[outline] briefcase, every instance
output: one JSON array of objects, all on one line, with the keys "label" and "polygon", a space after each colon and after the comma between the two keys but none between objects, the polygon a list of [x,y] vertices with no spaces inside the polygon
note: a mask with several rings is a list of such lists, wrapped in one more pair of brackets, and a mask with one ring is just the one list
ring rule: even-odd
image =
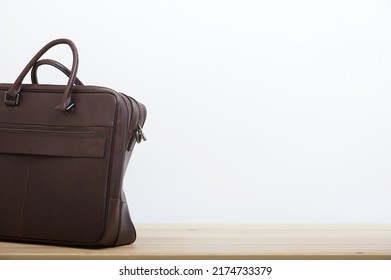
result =
[{"label": "briefcase", "polygon": [[[126,95],[104,87],[83,85],[76,76],[78,67],[78,52],[73,42],[67,39],[57,39],[44,46],[30,61],[13,84],[0,83],[0,240],[34,242],[70,246],[93,247],[107,247],[134,243],[136,234],[129,212],[122,186],[124,175],[135,143],[146,139],[142,130],[146,117],[146,109],[143,104]],[[70,76],[66,85],[39,84],[37,80],[37,68],[44,64],[50,64]],[[66,44],[72,49],[73,63],[70,70],[55,60],[39,60],[46,51],[59,44]],[[21,84],[31,69],[33,84]],[[3,63],[0,67],[6,67]]]}]

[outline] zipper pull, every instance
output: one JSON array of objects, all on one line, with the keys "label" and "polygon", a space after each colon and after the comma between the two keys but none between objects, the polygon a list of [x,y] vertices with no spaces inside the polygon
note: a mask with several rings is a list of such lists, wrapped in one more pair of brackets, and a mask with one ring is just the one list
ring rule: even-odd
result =
[{"label": "zipper pull", "polygon": [[137,143],[140,143],[142,141],[146,141],[147,139],[143,131],[140,123],[138,123],[136,133],[135,131],[135,135]]}]

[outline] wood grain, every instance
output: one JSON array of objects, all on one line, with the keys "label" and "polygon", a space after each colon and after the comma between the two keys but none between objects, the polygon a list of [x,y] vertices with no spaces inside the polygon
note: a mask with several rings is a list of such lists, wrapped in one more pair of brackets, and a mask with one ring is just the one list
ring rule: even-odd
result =
[{"label": "wood grain", "polygon": [[256,225],[252,224],[230,225],[218,224],[202,225],[180,224],[176,225],[140,224],[136,226],[138,233],[138,238],[134,244],[122,247],[99,249],[86,249],[4,242],[0,242],[0,259],[391,259],[391,225]]}]

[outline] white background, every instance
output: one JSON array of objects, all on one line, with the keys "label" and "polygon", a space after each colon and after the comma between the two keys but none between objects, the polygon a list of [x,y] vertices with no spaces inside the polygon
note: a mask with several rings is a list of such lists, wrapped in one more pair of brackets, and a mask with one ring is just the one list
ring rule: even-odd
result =
[{"label": "white background", "polygon": [[[2,0],[0,4],[0,82],[13,82],[26,63],[49,40],[64,37],[72,39],[78,47],[80,58],[79,77],[84,83],[109,87],[127,93],[145,104],[149,110],[145,130],[149,140],[136,147],[124,183],[133,220],[138,223],[146,222],[233,223],[391,223],[391,5],[389,1],[364,0],[312,1],[219,1],[215,0],[179,1],[90,1],[72,0],[62,1],[36,0],[32,1]],[[54,70],[42,67],[39,74],[41,83],[66,83],[66,78]],[[63,45],[47,54],[70,67],[70,51]]]}]

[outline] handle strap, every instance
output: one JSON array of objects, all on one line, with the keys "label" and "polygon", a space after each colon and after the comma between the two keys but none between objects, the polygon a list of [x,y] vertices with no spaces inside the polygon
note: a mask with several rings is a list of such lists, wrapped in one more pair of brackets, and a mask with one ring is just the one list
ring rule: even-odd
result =
[{"label": "handle strap", "polygon": [[57,45],[62,44],[66,44],[71,48],[73,56],[73,61],[71,70],[68,82],[65,89],[64,93],[60,102],[55,109],[59,111],[65,112],[72,108],[74,104],[71,98],[71,90],[76,78],[77,71],[78,67],[78,55],[77,48],[71,40],[67,39],[58,39],[50,42],[41,49],[30,61],[25,67],[7,93],[5,94],[4,99],[5,104],[11,106],[17,106],[19,103],[19,95],[21,88],[22,82],[25,77],[30,70],[39,59],[44,54],[51,48]]},{"label": "handle strap", "polygon": [[[59,62],[51,59],[43,59],[38,61],[37,61],[31,70],[31,78],[32,84],[38,84],[37,71],[40,66],[44,65],[48,65],[52,66],[56,68],[62,72],[68,77],[70,76],[71,72],[68,68]],[[83,84],[76,76],[74,85],[83,85]]]}]

